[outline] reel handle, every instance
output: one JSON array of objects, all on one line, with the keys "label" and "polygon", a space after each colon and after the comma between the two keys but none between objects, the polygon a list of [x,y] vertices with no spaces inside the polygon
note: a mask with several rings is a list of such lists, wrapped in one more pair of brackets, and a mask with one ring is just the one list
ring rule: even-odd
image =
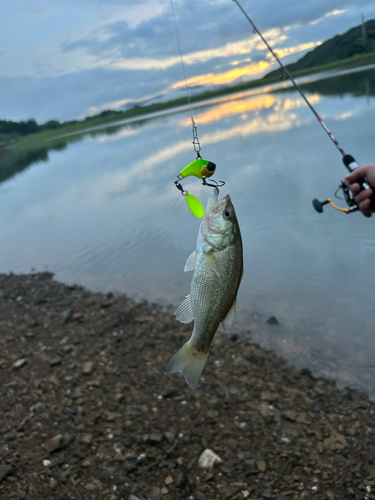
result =
[{"label": "reel handle", "polygon": [[315,198],[312,202],[314,209],[319,213],[323,213],[323,206],[329,203],[329,201],[328,199],[322,202],[316,199]]}]

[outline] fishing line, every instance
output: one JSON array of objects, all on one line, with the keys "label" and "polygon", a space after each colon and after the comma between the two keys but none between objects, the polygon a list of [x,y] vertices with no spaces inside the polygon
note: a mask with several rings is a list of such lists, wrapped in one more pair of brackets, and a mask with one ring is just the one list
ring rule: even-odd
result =
[{"label": "fishing line", "polygon": [[189,107],[191,118],[193,133],[193,141],[194,149],[197,154],[197,159],[201,157],[200,152],[201,148],[197,134],[197,128],[194,121],[191,103],[189,89],[186,76],[185,67],[183,59],[180,41],[175,13],[173,0],[170,0],[171,7],[173,18],[176,36],[180,57],[185,86]]},{"label": "fishing line", "polygon": [[174,181],[175,185],[184,197],[192,214],[198,218],[202,218],[204,214],[204,208],[201,202],[195,197],[184,189],[180,182],[183,179],[192,175],[202,180],[202,184],[204,185],[218,188],[224,185],[224,181],[216,181],[212,179],[208,183],[207,180],[216,172],[216,164],[211,161],[203,159],[200,154],[201,148],[197,132],[197,127],[194,120],[189,90],[188,86],[178,30],[173,0],[170,1],[176,36],[181,62],[186,91],[189,107],[191,119],[193,136],[193,145],[196,156],[196,160],[192,162],[182,169]]},{"label": "fishing line", "polygon": [[[341,153],[343,162],[348,171],[351,172],[359,166],[353,157],[345,152],[323,121],[315,109],[309,101],[301,89],[277,55],[250,18],[239,2],[238,0],[233,0],[238,6],[253,28],[253,32],[258,34],[282,69],[285,76],[289,78],[295,88],[299,93],[315,116],[338,150]],[[345,201],[346,201],[349,207],[344,209],[336,206],[329,197],[325,202],[320,202],[316,199],[313,200],[313,206],[317,212],[322,213],[324,204],[330,203],[335,208],[346,213],[351,213],[359,210],[359,206],[355,203],[354,198],[349,188],[344,181],[339,182],[339,187],[343,192]],[[366,178],[362,182],[358,182],[361,186],[362,189],[368,189],[371,187]]]}]

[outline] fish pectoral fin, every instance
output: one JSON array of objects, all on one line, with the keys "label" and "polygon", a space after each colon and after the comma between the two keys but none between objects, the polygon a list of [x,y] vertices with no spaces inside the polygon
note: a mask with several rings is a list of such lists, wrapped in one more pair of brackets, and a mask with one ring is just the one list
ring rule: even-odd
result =
[{"label": "fish pectoral fin", "polygon": [[184,272],[193,271],[195,267],[196,263],[197,252],[195,249],[188,258],[185,265],[184,270]]},{"label": "fish pectoral fin", "polygon": [[208,252],[204,252],[208,263],[209,265],[213,270],[220,279],[220,275],[218,267],[217,262],[214,255],[212,251]]},{"label": "fish pectoral fin", "polygon": [[236,309],[236,300],[235,300],[232,305],[229,311],[224,319],[222,320],[221,325],[225,333],[228,333],[233,323],[235,313]]},{"label": "fish pectoral fin", "polygon": [[175,314],[177,320],[181,322],[187,324],[194,320],[191,303],[190,294],[186,296],[186,297],[181,303],[179,307],[176,310],[174,314]]}]

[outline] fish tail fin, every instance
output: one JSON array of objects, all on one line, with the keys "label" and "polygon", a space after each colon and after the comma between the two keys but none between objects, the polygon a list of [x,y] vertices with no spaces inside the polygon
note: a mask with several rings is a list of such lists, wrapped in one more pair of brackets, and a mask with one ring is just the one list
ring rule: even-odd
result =
[{"label": "fish tail fin", "polygon": [[181,372],[184,376],[186,382],[191,389],[194,389],[200,377],[206,362],[208,355],[208,353],[199,352],[192,348],[188,340],[183,346],[170,360],[167,365],[167,369],[170,373]]}]

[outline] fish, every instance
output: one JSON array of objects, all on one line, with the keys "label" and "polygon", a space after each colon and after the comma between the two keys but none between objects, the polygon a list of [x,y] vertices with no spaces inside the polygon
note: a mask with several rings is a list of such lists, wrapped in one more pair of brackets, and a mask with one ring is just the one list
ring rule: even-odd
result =
[{"label": "fish", "polygon": [[190,388],[194,389],[201,375],[207,359],[211,342],[220,324],[225,332],[229,332],[232,325],[236,307],[237,294],[243,274],[243,250],[241,234],[233,204],[229,195],[218,200],[219,190],[215,187],[208,200],[205,214],[199,229],[196,248],[188,258],[184,268],[184,272],[193,271],[190,292],[175,311],[176,319],[183,323],[187,324],[194,321],[193,331],[190,338],[170,360],[167,365],[167,370],[171,373],[181,372]]}]

